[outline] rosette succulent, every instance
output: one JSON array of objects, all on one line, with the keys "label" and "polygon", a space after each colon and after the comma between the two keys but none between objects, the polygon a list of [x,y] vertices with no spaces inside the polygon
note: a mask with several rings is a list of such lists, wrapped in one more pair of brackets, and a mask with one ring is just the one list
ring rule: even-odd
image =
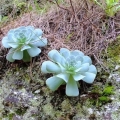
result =
[{"label": "rosette succulent", "polygon": [[41,51],[41,49],[37,47],[43,47],[47,45],[47,39],[42,37],[43,32],[42,31],[41,29],[36,29],[32,26],[22,26],[14,29],[12,29],[10,30],[5,37],[3,37],[2,41],[2,45],[6,48],[11,48],[8,53],[6,57],[8,61],[13,62],[16,60],[20,60],[23,59],[23,61],[30,61],[31,57],[35,57],[35,56],[39,55],[39,54]]},{"label": "rosette succulent", "polygon": [[51,77],[46,80],[46,83],[49,88],[53,91],[57,90],[61,84],[66,84],[66,95],[69,96],[77,96],[79,95],[79,91],[78,87],[80,86],[79,84],[79,80],[82,80],[88,83],[92,83],[94,80],[96,76],[97,72],[96,67],[93,65],[92,64],[91,58],[89,56],[85,56],[84,53],[78,50],[69,51],[69,50],[65,48],[61,48],[59,53],[57,50],[51,50],[48,54],[49,57],[51,61],[45,61],[42,63],[41,70],[42,73],[53,73],[54,76]]}]

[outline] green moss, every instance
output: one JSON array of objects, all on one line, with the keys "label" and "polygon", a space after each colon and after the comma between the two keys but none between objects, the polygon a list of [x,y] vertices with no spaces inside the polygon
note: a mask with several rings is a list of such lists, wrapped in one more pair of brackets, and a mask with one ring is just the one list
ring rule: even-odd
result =
[{"label": "green moss", "polygon": [[18,115],[22,115],[26,113],[27,108],[22,109],[24,108],[20,108],[15,111]]},{"label": "green moss", "polygon": [[[75,119],[78,120],[80,118],[86,118],[84,117],[88,115],[88,108],[89,108],[86,104],[82,105],[79,103],[77,103],[75,107],[76,111]],[[87,102],[88,102],[88,101],[87,100]]]},{"label": "green moss", "polygon": [[57,120],[61,118],[61,116],[63,116],[64,114],[65,113],[58,110],[56,112],[55,110],[55,115],[57,119]]},{"label": "green moss", "polygon": [[55,112],[54,111],[53,107],[51,103],[49,103],[43,106],[43,110],[45,114],[50,116],[53,117]]},{"label": "green moss", "polygon": [[9,120],[13,120],[13,115],[14,117],[15,113],[13,113],[9,114],[9,118],[8,116]]},{"label": "green moss", "polygon": [[114,94],[114,87],[111,85],[107,84],[104,86],[102,88],[100,84],[100,86],[96,85],[94,86],[90,94],[90,99],[89,99],[91,102],[91,104],[96,105],[98,107],[99,107],[106,103],[111,102],[110,95]]},{"label": "green moss", "polygon": [[103,103],[107,103],[107,102],[111,101],[109,97],[105,96],[101,96],[100,98],[99,96],[99,102],[103,104]]},{"label": "green moss", "polygon": [[62,111],[70,111],[72,107],[68,99],[66,99],[61,103]]},{"label": "green moss", "polygon": [[112,95],[114,92],[113,93],[114,87],[112,86],[108,86],[110,85],[106,86],[105,87],[102,94],[106,96]]},{"label": "green moss", "polygon": [[119,60],[120,56],[120,51],[119,53],[120,49],[120,40],[118,38],[114,43],[112,42],[109,46],[107,50],[108,57],[117,62],[120,62],[120,58]]},{"label": "green moss", "polygon": [[105,53],[103,53],[107,59],[104,59],[104,62],[107,67],[113,70],[115,65],[120,64],[120,36],[119,36],[115,39],[117,40],[115,40],[109,44],[108,48],[107,49],[107,54]]},{"label": "green moss", "polygon": [[70,41],[71,37],[75,34],[73,32],[69,34],[68,34],[65,41],[66,43]]}]

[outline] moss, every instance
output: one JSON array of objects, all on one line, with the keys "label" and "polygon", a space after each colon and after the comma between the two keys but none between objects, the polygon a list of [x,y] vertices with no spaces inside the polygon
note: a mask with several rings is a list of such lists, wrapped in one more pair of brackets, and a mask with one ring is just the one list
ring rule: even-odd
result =
[{"label": "moss", "polygon": [[55,115],[57,119],[57,120],[62,118],[60,117],[64,115],[64,112],[62,112],[58,110],[56,112],[55,110]]},{"label": "moss", "polygon": [[77,119],[75,120],[79,119],[86,118],[88,114],[88,106],[85,105],[87,104],[81,105],[80,103],[77,103],[76,107],[75,105],[76,112],[76,116],[75,114],[74,119]]},{"label": "moss", "polygon": [[28,108],[26,112],[23,116],[23,119],[26,120],[36,120],[37,118],[38,113],[39,115],[38,110],[38,109],[39,108],[35,107],[30,106],[29,109]]},{"label": "moss", "polygon": [[10,115],[9,113],[9,120],[13,120],[13,115],[14,117],[15,113],[11,113]]},{"label": "moss", "polygon": [[24,108],[25,109],[21,108],[20,110],[20,108],[15,111],[18,115],[22,115],[27,112],[25,111],[28,109]]},{"label": "moss", "polygon": [[114,92],[113,93],[114,87],[112,86],[109,85],[105,86],[105,87],[102,94],[106,96],[112,95]]},{"label": "moss", "polygon": [[45,114],[50,116],[53,117],[55,112],[54,111],[53,107],[51,103],[49,103],[43,106],[43,110]]},{"label": "moss", "polygon": [[72,107],[68,99],[66,99],[61,103],[62,111],[70,111]]},{"label": "moss", "polygon": [[105,84],[102,88],[101,85],[94,85],[92,90],[90,94],[89,92],[89,98],[88,101],[89,99],[92,105],[96,105],[96,107],[99,107],[107,103],[111,102],[111,99],[110,98],[113,93],[114,95],[114,87],[112,85],[106,84],[106,86]]},{"label": "moss", "polygon": [[120,36],[119,36],[115,39],[117,40],[115,40],[109,44],[108,48],[107,49],[107,53],[103,53],[107,59],[104,59],[104,63],[107,67],[108,65],[108,69],[109,67],[112,71],[113,70],[115,65],[120,64]]},{"label": "moss", "polygon": [[110,98],[106,96],[103,96],[99,97],[99,102],[104,103],[106,103],[110,101]]}]

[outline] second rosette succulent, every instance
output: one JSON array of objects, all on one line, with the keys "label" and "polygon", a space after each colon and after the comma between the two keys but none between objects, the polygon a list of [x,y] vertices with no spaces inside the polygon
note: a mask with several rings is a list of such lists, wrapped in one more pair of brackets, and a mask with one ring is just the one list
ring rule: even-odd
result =
[{"label": "second rosette succulent", "polygon": [[23,27],[19,27],[15,29],[11,29],[8,33],[7,36],[3,37],[2,41],[2,45],[6,48],[11,48],[8,53],[6,57],[8,61],[13,62],[16,60],[20,60],[23,59],[23,61],[30,61],[31,57],[35,57],[35,56],[39,55],[39,54],[41,51],[41,49],[37,47],[43,47],[47,45],[47,40],[46,38],[42,38],[42,35],[43,33],[41,29],[36,29],[32,26],[21,26]]},{"label": "second rosette succulent", "polygon": [[46,73],[53,73],[53,76],[47,79],[46,82],[46,83],[51,90],[54,91],[58,89],[60,85],[67,83],[66,84],[66,95],[69,96],[78,96],[79,94],[79,88],[78,90],[79,84],[78,80],[82,80],[88,83],[92,83],[94,80],[96,76],[97,72],[96,67],[93,65],[92,64],[91,58],[89,56],[85,56],[84,53],[78,50],[70,51],[69,50],[65,48],[61,48],[59,53],[57,50],[51,50],[48,54],[49,57],[51,61],[47,61],[43,62],[41,68],[41,72]]}]

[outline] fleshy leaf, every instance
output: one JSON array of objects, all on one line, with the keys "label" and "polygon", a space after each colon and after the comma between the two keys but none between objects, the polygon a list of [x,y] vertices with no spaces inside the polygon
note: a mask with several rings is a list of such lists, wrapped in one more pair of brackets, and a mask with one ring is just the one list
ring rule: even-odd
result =
[{"label": "fleshy leaf", "polygon": [[15,43],[9,43],[8,41],[8,45],[13,48],[17,48],[19,45],[20,44],[13,42]]},{"label": "fleshy leaf", "polygon": [[56,76],[62,79],[67,83],[69,79],[69,77],[70,75],[66,73],[61,73],[57,75]]},{"label": "fleshy leaf", "polygon": [[74,80],[77,81],[78,81],[84,78],[85,76],[78,73],[74,75],[73,76]]},{"label": "fleshy leaf", "polygon": [[28,45],[24,45],[21,49],[21,51],[23,51],[27,49],[28,49],[32,48]]},{"label": "fleshy leaf", "polygon": [[76,68],[75,72],[78,72],[81,68],[81,61],[78,61],[76,65]]},{"label": "fleshy leaf", "polygon": [[93,83],[94,80],[96,76],[96,74],[88,72],[87,72],[83,74],[85,75],[83,76],[85,76],[82,80],[88,83]]},{"label": "fleshy leaf", "polygon": [[61,72],[61,71],[60,67],[56,64],[50,61],[49,60],[46,64],[46,70],[50,73],[57,73]]},{"label": "fleshy leaf", "polygon": [[10,45],[8,43],[8,37],[3,37],[2,41],[2,45],[6,48],[10,48]]},{"label": "fleshy leaf", "polygon": [[14,31],[14,29],[10,29],[7,35],[12,34],[14,34],[15,29]]},{"label": "fleshy leaf", "polygon": [[95,66],[94,65],[90,65],[89,68],[88,72],[90,72],[96,74],[97,74],[97,70]]},{"label": "fleshy leaf", "polygon": [[23,57],[23,51],[17,50],[15,50],[13,54],[13,57],[12,58],[17,60],[21,60]]},{"label": "fleshy leaf", "polygon": [[33,26],[29,26],[25,27],[26,26],[23,26],[19,27],[21,31],[21,28],[26,29],[26,28],[32,30],[30,31],[34,31],[34,27]]},{"label": "fleshy leaf", "polygon": [[42,39],[44,38],[40,39],[42,38],[37,38],[37,39],[31,42],[31,44],[39,47],[43,47],[47,45],[47,39],[46,38]]},{"label": "fleshy leaf", "polygon": [[77,82],[72,79],[72,76],[71,79],[70,78],[66,86],[66,95],[69,96],[78,96],[79,94],[78,85],[77,87]]},{"label": "fleshy leaf", "polygon": [[84,53],[78,50],[74,50],[74,52],[78,52],[78,56],[79,56],[83,57],[84,55]]},{"label": "fleshy leaf", "polygon": [[83,72],[87,72],[89,68],[89,63],[85,63],[81,65],[81,67],[80,71]]},{"label": "fleshy leaf", "polygon": [[70,54],[70,51],[69,50],[65,48],[61,48],[60,51],[61,55],[65,57],[63,58],[67,58]]},{"label": "fleshy leaf", "polygon": [[52,60],[53,60],[53,56],[54,54],[58,54],[60,53],[56,50],[55,49],[51,50],[48,54],[49,58]]},{"label": "fleshy leaf", "polygon": [[[70,55],[77,56],[79,55],[79,51],[75,50],[70,52],[72,54]],[[84,54],[83,53],[83,55],[84,55]]]},{"label": "fleshy leaf", "polygon": [[46,80],[46,82],[47,86],[53,91],[57,90],[59,86],[63,84],[65,82],[63,80],[54,76],[49,78]]},{"label": "fleshy leaf", "polygon": [[83,58],[80,56],[76,56],[75,60],[76,58],[76,61],[83,61]]},{"label": "fleshy leaf", "polygon": [[14,33],[14,30],[11,30],[9,31],[7,36],[9,40],[8,41],[9,43],[13,43],[17,41],[17,39]]},{"label": "fleshy leaf", "polygon": [[36,29],[35,28],[34,33],[37,37],[42,36],[43,32],[41,29]]},{"label": "fleshy leaf", "polygon": [[40,49],[34,46],[31,46],[31,48],[26,50],[28,51],[28,52],[31,57],[36,57],[34,56],[40,55],[38,54],[42,51]]},{"label": "fleshy leaf", "polygon": [[12,62],[16,61],[12,58],[14,51],[14,50],[15,49],[11,48],[8,53],[6,57],[7,60],[11,62]]},{"label": "fleshy leaf", "polygon": [[[56,73],[61,71],[60,67],[56,64],[50,61],[44,61],[42,64],[41,68],[41,72],[46,73]],[[54,70],[53,68],[54,65]],[[52,67],[52,65],[53,65],[53,66]]]},{"label": "fleshy leaf", "polygon": [[76,61],[75,56],[71,55],[66,59],[68,63],[72,63],[70,62],[74,63],[73,62],[75,63]]},{"label": "fleshy leaf", "polygon": [[71,52],[66,48],[60,48],[60,52],[61,54],[65,52],[69,52],[67,53]]},{"label": "fleshy leaf", "polygon": [[93,64],[92,63],[92,61],[90,57],[88,56],[83,56],[83,60],[82,64],[85,63]]},{"label": "fleshy leaf", "polygon": [[48,62],[52,62],[50,61],[44,61],[41,66],[41,72],[44,73],[49,73],[46,69],[46,65],[50,63]]},{"label": "fleshy leaf", "polygon": [[[52,56],[52,60],[55,61],[55,62],[60,64],[64,66],[66,63],[66,61],[62,55],[57,51],[58,52],[53,53],[55,54],[51,54]],[[53,50],[53,52],[54,52],[54,51]]]}]

